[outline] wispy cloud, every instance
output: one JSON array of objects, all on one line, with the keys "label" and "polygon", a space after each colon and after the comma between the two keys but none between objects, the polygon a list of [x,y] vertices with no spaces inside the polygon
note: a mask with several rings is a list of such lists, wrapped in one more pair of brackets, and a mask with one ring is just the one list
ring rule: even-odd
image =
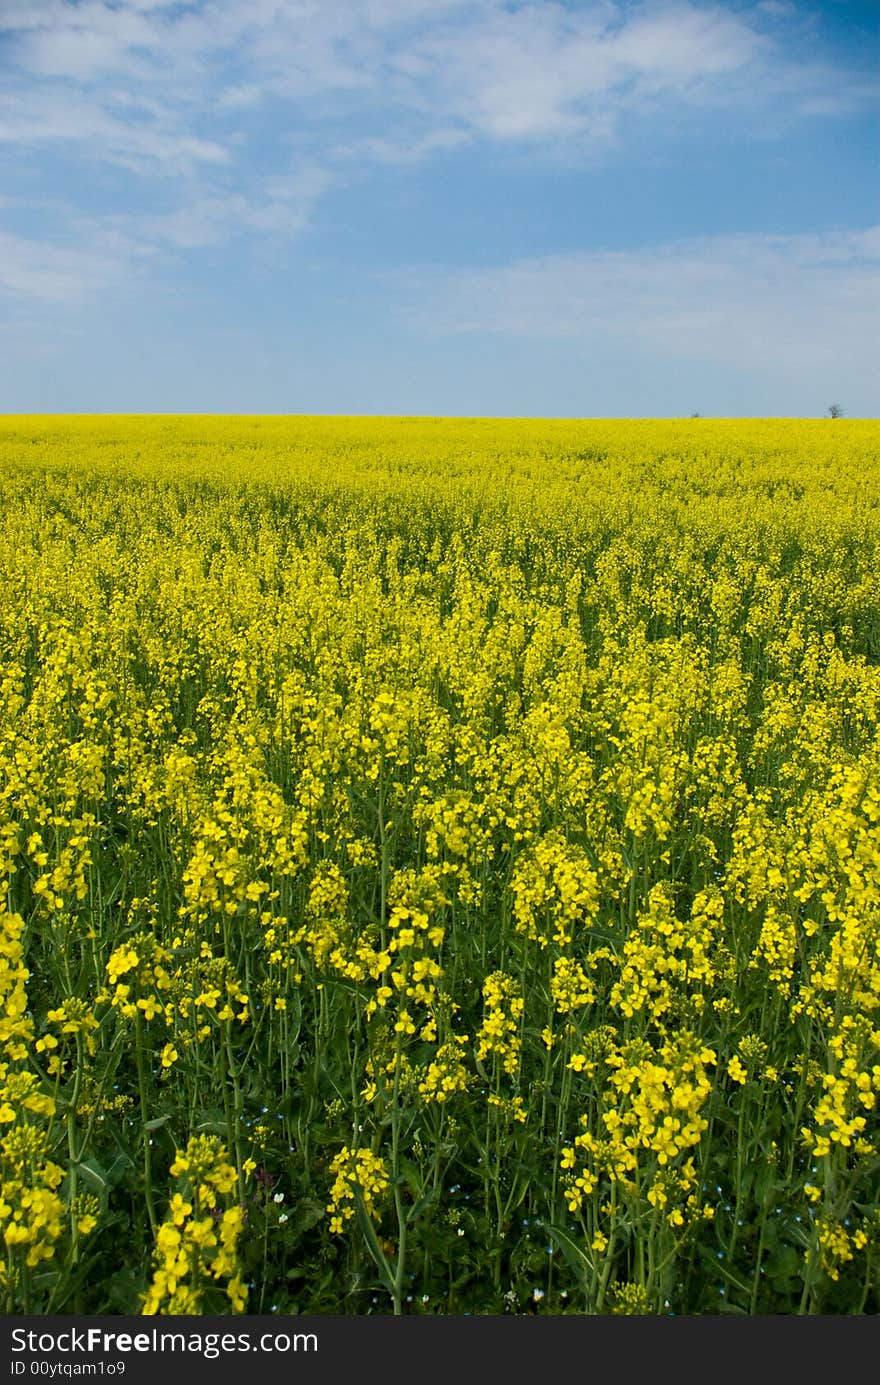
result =
[{"label": "wispy cloud", "polygon": [[450,273],[442,269],[412,269],[394,279],[394,291],[411,328],[430,335],[479,334],[538,339],[566,338],[593,352],[621,346],[655,356],[715,362],[770,375],[835,368],[876,389],[876,362],[880,345],[880,225],[856,232],[842,231],[821,235],[740,235],[678,241],[650,250],[580,253],[522,260],[502,267]]},{"label": "wispy cloud", "polygon": [[450,26],[420,38],[412,50],[435,88],[431,97],[476,135],[496,140],[545,141],[562,137],[604,143],[629,111],[639,110],[662,95],[677,102],[692,99],[717,102],[729,77],[770,59],[771,44],[739,17],[718,8],[706,10],[684,3],[622,13],[613,6],[600,5],[581,11],[554,4],[530,4],[511,10],[494,6],[466,27]]},{"label": "wispy cloud", "polygon": [[[788,56],[785,34],[800,22],[783,0],[732,5],[713,0],[592,0],[575,6],[557,0],[142,0],[5,0],[0,9],[0,51],[5,73],[0,103],[0,149],[13,172],[18,158],[28,187],[35,184],[34,159],[55,152],[81,171],[84,198],[94,197],[95,170],[159,189],[168,214],[145,218],[135,238],[184,250],[239,233],[289,237],[303,229],[323,193],[381,166],[411,166],[467,144],[543,150],[584,162],[617,156],[631,120],[673,118],[687,108],[733,107],[746,122],[781,120],[877,97],[876,86]],[[112,219],[125,214],[122,195],[105,213]],[[113,203],[112,182],[106,181],[101,196]],[[17,283],[38,282],[22,272]]]},{"label": "wispy cloud", "polygon": [[[109,289],[133,284],[166,258],[221,245],[243,236],[291,238],[310,222],[316,204],[329,183],[326,173],[319,167],[293,163],[286,171],[259,180],[256,196],[234,191],[195,189],[185,202],[168,210],[112,211],[99,217],[46,198],[39,204],[47,229],[41,235],[0,232],[0,300],[18,306],[25,300],[75,309],[89,299]],[[0,199],[0,207],[19,212],[29,204],[26,198]]]},{"label": "wispy cloud", "polygon": [[[403,114],[432,128],[455,120],[472,138],[541,140],[575,132],[590,133],[655,98],[708,102],[742,98],[742,77],[751,81],[748,104],[763,104],[780,90],[800,88],[805,99],[817,99],[832,70],[788,59],[785,49],[785,7],[764,4],[731,8],[717,0],[593,0],[575,7],[552,0],[334,0],[333,5],[311,0],[214,0],[208,3],[172,3],[168,0],[42,0],[7,0],[0,21],[12,68],[30,89],[56,83],[65,96],[79,90],[82,99],[65,135],[72,139],[87,105],[108,119],[110,154],[114,157],[121,100],[142,94],[144,106],[130,127],[185,128],[192,139],[204,138],[206,127],[223,127],[228,112],[281,100],[281,120],[292,125],[334,123],[348,105],[391,129]],[[35,129],[29,109],[14,134],[22,139]],[[92,143],[103,122],[94,117],[84,132]]]},{"label": "wispy cloud", "polygon": [[90,296],[128,281],[146,267],[155,252],[152,247],[112,228],[93,226],[90,230],[63,242],[0,232],[0,298],[5,298],[15,308],[25,303],[76,306]]},{"label": "wispy cloud", "polygon": [[[288,242],[312,225],[325,195],[388,168],[411,169],[469,146],[591,163],[621,157],[632,122],[674,120],[723,107],[762,127],[876,99],[878,84],[790,55],[785,39],[802,25],[804,11],[782,0],[735,4],[709,0],[287,0],[0,0],[0,146],[8,194],[39,212],[44,228],[0,236],[0,294],[8,305],[75,305],[209,248],[248,240]],[[664,350],[703,350],[725,358],[742,352],[850,350],[842,324],[845,305],[859,339],[868,339],[877,305],[876,261],[839,236],[825,241],[727,238],[626,255],[555,256],[480,273],[440,274],[405,281],[413,316],[433,330],[598,334],[664,341]]]}]

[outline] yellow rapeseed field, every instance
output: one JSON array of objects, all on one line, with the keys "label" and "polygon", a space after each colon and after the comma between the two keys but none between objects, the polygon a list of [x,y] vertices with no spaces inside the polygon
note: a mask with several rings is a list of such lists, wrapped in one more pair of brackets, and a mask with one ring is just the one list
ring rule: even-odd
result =
[{"label": "yellow rapeseed field", "polygon": [[0,1302],[7,1313],[718,1313],[878,1313],[880,1298],[880,424],[870,421],[561,421],[190,417],[0,418],[0,854],[5,885],[0,906]]}]

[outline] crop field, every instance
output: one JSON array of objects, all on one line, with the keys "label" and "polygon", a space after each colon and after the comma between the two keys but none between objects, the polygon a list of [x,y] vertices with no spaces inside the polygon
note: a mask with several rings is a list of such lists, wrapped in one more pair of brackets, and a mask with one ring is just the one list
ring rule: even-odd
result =
[{"label": "crop field", "polygon": [[611,421],[9,416],[0,419],[0,996],[0,1305],[6,1313],[847,1314],[880,1312],[880,430],[875,421]]}]

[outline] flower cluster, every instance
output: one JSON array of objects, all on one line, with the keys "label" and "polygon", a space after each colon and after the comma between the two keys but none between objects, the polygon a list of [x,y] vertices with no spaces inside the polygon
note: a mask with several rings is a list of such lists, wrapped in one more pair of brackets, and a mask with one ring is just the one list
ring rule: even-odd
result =
[{"label": "flower cluster", "polygon": [[215,1286],[222,1286],[229,1311],[243,1313],[247,1303],[247,1290],[240,1275],[236,1252],[244,1225],[244,1209],[230,1198],[237,1190],[237,1175],[220,1140],[212,1136],[193,1137],[171,1165],[170,1172],[180,1188],[171,1197],[166,1219],[157,1230],[152,1281],[143,1301],[142,1314],[196,1314],[209,1311]]},{"label": "flower cluster", "polygon": [[368,1216],[380,1211],[381,1202],[390,1187],[386,1162],[368,1149],[354,1149],[344,1146],[331,1161],[330,1172],[333,1177],[327,1211],[330,1216],[330,1231],[340,1234],[348,1221],[355,1217],[359,1197]]}]

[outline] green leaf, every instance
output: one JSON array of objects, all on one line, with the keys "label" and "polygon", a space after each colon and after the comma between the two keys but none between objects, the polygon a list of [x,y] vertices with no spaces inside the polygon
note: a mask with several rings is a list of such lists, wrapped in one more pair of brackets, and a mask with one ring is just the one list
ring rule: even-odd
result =
[{"label": "green leaf", "polygon": [[772,1281],[785,1280],[798,1277],[804,1259],[792,1246],[781,1246],[766,1263],[765,1272]]},{"label": "green leaf", "polygon": [[546,1224],[547,1231],[553,1240],[557,1242],[567,1262],[582,1286],[586,1292],[594,1274],[593,1266],[590,1259],[569,1233],[562,1228]]},{"label": "green leaf", "polygon": [[361,1191],[358,1187],[355,1191],[355,1198],[358,1221],[369,1251],[378,1269],[384,1285],[390,1294],[394,1296],[396,1288],[394,1275],[380,1244],[374,1227],[365,1206]]},{"label": "green leaf", "polygon": [[418,1200],[422,1194],[423,1182],[419,1168],[414,1162],[404,1156],[400,1161],[400,1165],[405,1183],[414,1200]]},{"label": "green leaf", "polygon": [[407,1225],[413,1224],[423,1212],[437,1200],[438,1192],[433,1188],[416,1200],[407,1213]]},{"label": "green leaf", "polygon": [[324,1205],[312,1199],[303,1199],[297,1206],[294,1223],[294,1229],[302,1234],[310,1230],[326,1215]]},{"label": "green leaf", "polygon": [[92,1193],[103,1198],[109,1190],[107,1170],[94,1157],[81,1162],[72,1162],[71,1167],[81,1178],[87,1189]]},{"label": "green leaf", "polygon": [[108,1191],[116,1187],[130,1170],[134,1168],[133,1161],[125,1154],[120,1154],[106,1170],[105,1178]]}]

